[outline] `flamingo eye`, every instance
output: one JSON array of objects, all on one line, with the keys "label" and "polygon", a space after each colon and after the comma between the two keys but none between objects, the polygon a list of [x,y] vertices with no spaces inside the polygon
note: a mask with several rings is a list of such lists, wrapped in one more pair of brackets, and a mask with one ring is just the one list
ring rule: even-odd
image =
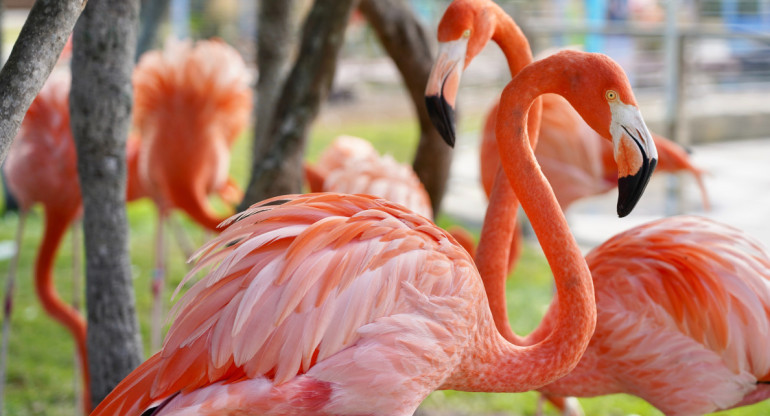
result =
[{"label": "flamingo eye", "polygon": [[470,29],[466,29],[462,34],[462,38],[469,38],[471,34],[471,30]]},{"label": "flamingo eye", "polygon": [[618,93],[613,90],[609,90],[606,92],[606,96],[607,100],[612,101],[616,100],[618,97]]}]

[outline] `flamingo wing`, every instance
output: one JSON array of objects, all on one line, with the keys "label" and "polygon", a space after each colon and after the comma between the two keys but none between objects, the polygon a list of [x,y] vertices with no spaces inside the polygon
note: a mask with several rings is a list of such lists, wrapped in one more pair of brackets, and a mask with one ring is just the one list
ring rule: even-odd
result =
[{"label": "flamingo wing", "polygon": [[605,374],[617,374],[624,391],[645,398],[666,414],[691,414],[694,408],[700,414],[731,407],[756,388],[757,379],[767,378],[770,367],[770,358],[765,341],[770,338],[770,261],[762,246],[739,230],[702,218],[692,217],[675,217],[657,221],[616,236],[589,254],[587,260],[594,277],[599,315],[597,329],[591,343],[602,352],[603,365],[612,366]]},{"label": "flamingo wing", "polygon": [[[128,395],[119,385],[111,404],[104,409],[118,409],[133,402],[131,411],[138,412],[181,391],[181,400],[193,401],[193,390],[216,386],[224,388],[241,380],[263,380],[273,386],[290,388],[301,382],[325,383],[335,397],[330,406],[348,409],[356,406],[376,388],[385,414],[394,411],[393,400],[406,403],[405,413],[440,383],[447,374],[429,369],[447,367],[458,358],[456,340],[470,339],[472,317],[468,305],[481,290],[479,279],[468,278],[475,270],[468,254],[428,220],[397,205],[374,197],[332,194],[274,197],[238,215],[221,235],[201,249],[202,257],[187,279],[205,267],[219,263],[184,295],[172,312],[176,317],[160,353],[140,370],[150,377],[128,377],[127,386],[151,386]],[[436,378],[433,383],[424,382],[427,373]],[[367,404],[364,413],[372,413],[372,403]]]}]

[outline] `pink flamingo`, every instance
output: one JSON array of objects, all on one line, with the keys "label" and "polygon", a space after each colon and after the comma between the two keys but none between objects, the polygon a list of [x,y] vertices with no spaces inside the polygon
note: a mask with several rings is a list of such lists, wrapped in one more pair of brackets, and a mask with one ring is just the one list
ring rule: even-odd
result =
[{"label": "pink flamingo", "polygon": [[218,226],[224,219],[216,215],[207,198],[210,193],[228,188],[228,173],[231,147],[247,123],[252,103],[247,70],[242,58],[233,48],[220,41],[199,41],[194,46],[187,42],[168,43],[164,51],[154,51],[144,54],[136,68],[133,78],[135,91],[134,124],[141,139],[136,168],[141,186],[151,197],[158,207],[159,221],[156,242],[156,267],[153,283],[153,309],[152,348],[158,349],[161,338],[161,318],[163,314],[163,289],[165,284],[164,219],[172,209],[181,209],[203,227],[216,231]]},{"label": "pink flamingo", "polygon": [[327,192],[376,195],[403,205],[411,210],[428,218],[433,218],[429,195],[410,166],[399,163],[389,155],[381,156],[369,142],[361,138],[350,136],[339,136],[323,151],[315,165],[305,164],[305,170],[311,192]]},{"label": "pink flamingo", "polygon": [[[389,155],[381,156],[368,141],[354,136],[339,136],[321,154],[317,163],[313,165],[306,163],[304,166],[306,179],[311,192],[327,192],[375,195],[403,205],[413,211],[429,218],[434,218],[429,195],[411,167],[397,162]],[[475,244],[473,235],[461,226],[453,225],[447,230],[455,239],[462,246],[473,256],[475,252]]]},{"label": "pink flamingo", "polygon": [[[39,299],[47,314],[67,328],[75,341],[78,360],[81,367],[82,389],[82,407],[87,414],[91,409],[90,388],[86,342],[86,323],[79,311],[63,301],[57,292],[53,280],[53,266],[58,248],[71,223],[82,214],[82,206],[77,167],[76,151],[70,128],[68,103],[70,84],[70,77],[68,71],[55,71],[51,76],[31,105],[23,121],[19,135],[14,141],[4,167],[9,188],[19,201],[21,214],[17,242],[21,240],[24,218],[35,203],[42,203],[45,215],[45,228],[35,266],[35,288]],[[3,332],[7,334],[11,308],[11,299],[14,285],[13,276],[9,276],[6,292],[4,327]],[[7,342],[7,335],[2,342]]]},{"label": "pink flamingo", "polygon": [[[667,414],[678,415],[700,414],[755,403],[770,397],[770,357],[763,343],[770,333],[770,256],[753,240],[738,231],[702,218],[677,216],[639,227],[613,238],[586,258],[595,282],[598,316],[596,332],[577,368],[567,376],[539,389],[555,396],[588,396],[624,392],[640,396]],[[511,149],[512,135],[520,148],[529,106],[539,94],[573,88],[569,82],[601,82],[607,74],[596,72],[598,80],[578,74],[583,65],[580,52],[563,52],[548,59],[534,63],[522,71],[503,92],[501,107],[506,110],[498,120],[496,130],[504,166],[510,178],[529,174],[531,167],[517,161],[507,162],[511,154],[524,151]],[[558,313],[557,307],[550,308],[540,327],[524,339],[515,335],[508,324],[503,283],[507,274],[505,250],[513,232],[513,226],[507,217],[515,213],[515,199],[499,176],[495,182],[476,259],[488,294],[498,328],[510,341],[518,345],[536,343],[548,334],[550,315]],[[624,90],[604,89],[606,99],[613,112],[630,114],[628,104],[633,102]],[[596,96],[566,94],[569,101],[591,126],[595,126],[596,115],[580,110]],[[568,83],[554,81],[556,70],[567,79],[570,73],[576,73]],[[653,141],[634,138],[640,149]],[[510,182],[517,192],[527,191],[517,183]],[[617,160],[622,169],[623,160],[634,160],[622,157]],[[487,229],[499,230],[497,234],[487,234]],[[622,128],[626,133],[641,130]],[[436,78],[447,79],[444,72]]]}]

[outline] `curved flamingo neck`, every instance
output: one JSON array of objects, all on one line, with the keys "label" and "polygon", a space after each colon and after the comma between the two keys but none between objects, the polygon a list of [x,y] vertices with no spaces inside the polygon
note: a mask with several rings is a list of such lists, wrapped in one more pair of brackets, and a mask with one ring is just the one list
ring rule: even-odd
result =
[{"label": "curved flamingo neck", "polygon": [[60,213],[46,206],[45,213],[45,229],[35,266],[35,289],[42,305],[47,313],[55,320],[67,328],[74,338],[82,367],[83,388],[82,389],[84,410],[88,413],[91,408],[90,385],[90,376],[87,357],[86,338],[86,322],[80,313],[62,300],[56,290],[53,281],[53,265],[58,248],[69,226],[76,214]]},{"label": "curved flamingo neck", "polygon": [[[524,339],[516,335],[510,327],[507,311],[505,285],[510,268],[509,261],[512,241],[516,234],[515,227],[517,220],[518,200],[503,171],[498,170],[495,177],[475,259],[486,292],[497,329],[507,340],[517,345],[523,345]],[[499,7],[489,7],[494,11],[496,18],[495,30],[491,39],[496,42],[503,52],[507,60],[511,76],[515,77],[522,69],[534,60],[527,39],[511,17]],[[540,99],[536,99],[531,108],[527,125],[531,147],[535,147],[539,130],[542,108]]]},{"label": "curved flamingo neck", "polygon": [[527,38],[512,18],[498,6],[493,8],[496,19],[496,23],[495,30],[491,38],[501,49],[507,61],[511,77],[515,77],[518,72],[533,61],[533,55]]},{"label": "curved flamingo neck", "polygon": [[513,189],[528,216],[553,272],[557,291],[555,310],[548,312],[555,318],[546,324],[551,330],[542,340],[530,346],[522,347],[504,341],[501,336],[491,335],[484,351],[474,353],[470,360],[479,363],[467,372],[459,385],[468,390],[509,391],[539,387],[565,375],[575,367],[587,346],[596,324],[596,310],[591,273],[572,235],[554,194],[538,165],[528,139],[526,124],[530,107],[543,92],[553,92],[547,78],[536,71],[526,71],[514,79],[505,89],[502,96],[496,131],[503,166]]}]

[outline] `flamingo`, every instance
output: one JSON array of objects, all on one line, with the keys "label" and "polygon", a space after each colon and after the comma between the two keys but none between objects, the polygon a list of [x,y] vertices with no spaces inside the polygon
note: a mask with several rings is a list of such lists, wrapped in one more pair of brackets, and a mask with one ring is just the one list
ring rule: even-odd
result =
[{"label": "flamingo", "polygon": [[429,196],[423,185],[410,166],[398,163],[391,155],[381,156],[367,140],[352,136],[339,136],[323,151],[316,165],[305,164],[305,170],[311,192],[361,193],[379,196],[402,205],[428,218],[432,218],[433,214]]},{"label": "flamingo", "polygon": [[134,125],[141,138],[137,164],[138,176],[142,186],[158,207],[159,215],[156,243],[156,268],[153,279],[152,348],[156,350],[160,346],[165,272],[163,224],[171,209],[180,209],[205,228],[214,231],[225,218],[217,217],[207,198],[210,193],[228,188],[228,176],[230,148],[248,122],[251,106],[251,95],[245,63],[236,50],[219,40],[197,42],[194,46],[188,42],[169,42],[163,51],[147,52],[140,60],[134,72],[133,81],[135,90]]},{"label": "flamingo", "polygon": [[[539,389],[552,397],[599,395],[622,392],[638,395],[669,415],[696,415],[755,403],[770,397],[770,358],[764,342],[770,334],[770,256],[756,241],[739,231],[703,218],[686,216],[666,219],[641,226],[615,237],[595,250],[586,258],[595,284],[598,316],[596,332],[578,366],[567,376]],[[510,329],[505,304],[504,282],[507,274],[505,249],[513,233],[513,224],[506,218],[515,212],[515,198],[499,172],[493,188],[476,259],[498,329],[512,343],[523,346],[536,343],[548,334],[551,314],[558,314],[558,306],[551,306],[540,326],[525,338],[519,337]],[[505,161],[513,151],[508,145],[511,135],[522,134],[528,106],[537,95],[572,87],[552,80],[558,70],[562,76],[580,68],[579,52],[563,52],[525,68],[506,88],[501,99],[502,117],[497,121],[496,132],[504,166],[510,179],[516,169],[520,175],[529,175],[530,166]],[[631,114],[626,93],[607,89],[605,97],[614,114]],[[580,111],[585,102],[598,96],[567,94],[567,98],[590,125],[594,125],[597,116]],[[440,80],[452,79],[446,70],[435,77]],[[635,141],[641,149],[653,140]],[[578,75],[571,82],[591,82]],[[617,158],[622,171],[629,171],[620,163],[628,158]],[[643,137],[642,130],[623,128],[625,132],[636,131]],[[607,75],[596,71],[600,81]],[[561,65],[549,64],[555,58]],[[452,68],[443,62],[441,68]],[[440,96],[432,102],[440,103]]]},{"label": "flamingo", "polygon": [[[138,414],[149,410],[154,414],[324,414],[410,415],[430,391],[438,388],[474,391],[521,391],[537,387],[569,372],[593,332],[593,288],[586,264],[554,196],[538,166],[521,127],[537,90],[516,84],[527,105],[513,108],[511,88],[506,89],[503,100],[520,116],[519,125],[504,125],[520,137],[499,134],[504,164],[522,167],[520,172],[506,171],[552,266],[560,306],[546,336],[539,343],[522,348],[504,340],[492,322],[481,279],[469,254],[427,219],[398,205],[372,196],[325,193],[277,197],[255,205],[231,220],[229,227],[201,250],[202,257],[188,279],[198,270],[214,266],[202,280],[194,284],[174,308],[175,317],[162,349],[133,372],[95,409],[93,415]],[[559,55],[532,69],[536,74],[551,73],[551,79],[539,78],[573,99],[584,97],[579,110],[601,134],[617,143],[619,165],[644,184],[655,155],[654,145],[639,114],[627,79],[618,65],[602,54]],[[640,198],[640,188],[621,187],[621,207],[631,206]],[[461,35],[458,47],[464,48],[471,34]],[[587,75],[604,74],[599,83]],[[616,94],[610,104],[606,91]],[[557,71],[568,64],[573,71]]]},{"label": "flamingo", "polygon": [[[311,192],[359,193],[378,196],[403,205],[407,208],[428,218],[433,218],[430,197],[411,166],[399,163],[389,155],[381,156],[369,142],[361,138],[347,135],[337,137],[321,154],[317,163],[313,165],[306,163],[304,167],[306,180]],[[458,225],[452,225],[447,230],[463,248],[473,256],[475,252],[474,236],[466,229]]]},{"label": "flamingo", "polygon": [[[53,280],[53,266],[58,248],[70,224],[81,215],[82,209],[81,195],[78,177],[76,152],[70,128],[69,115],[69,100],[70,77],[68,71],[54,71],[29,108],[22,123],[21,129],[10,150],[4,168],[9,188],[18,200],[21,212],[17,243],[20,242],[25,217],[34,204],[42,203],[45,215],[45,227],[35,266],[35,287],[37,295],[46,313],[68,330],[75,341],[82,382],[82,407],[87,414],[91,410],[90,387],[86,342],[86,323],[80,312],[63,301],[57,292]],[[7,284],[3,333],[8,331],[14,282],[11,274]],[[7,334],[2,341],[7,342]]]}]

